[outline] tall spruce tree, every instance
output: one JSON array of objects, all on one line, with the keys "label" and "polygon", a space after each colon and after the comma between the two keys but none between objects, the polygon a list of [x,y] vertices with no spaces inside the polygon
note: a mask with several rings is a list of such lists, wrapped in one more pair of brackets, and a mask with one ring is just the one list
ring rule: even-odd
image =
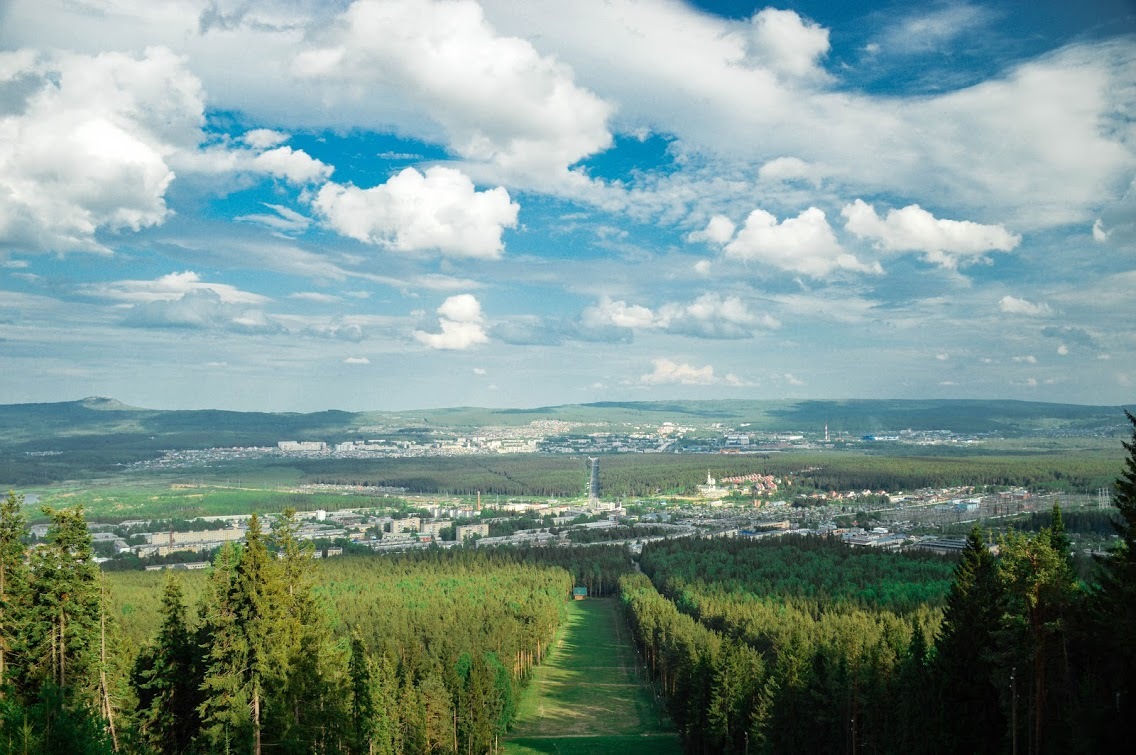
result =
[{"label": "tall spruce tree", "polygon": [[26,563],[26,520],[22,511],[24,498],[10,491],[0,505],[0,686],[6,682],[21,631],[21,624],[25,617],[26,610],[28,575]]},{"label": "tall spruce tree", "polygon": [[93,703],[97,698],[94,671],[97,667],[100,623],[99,568],[94,564],[92,542],[80,507],[58,510],[45,507],[43,511],[51,519],[45,545],[34,552],[31,563],[34,582],[25,636],[29,655],[29,677],[36,687],[54,683],[67,703]]},{"label": "tall spruce tree", "polygon": [[108,726],[113,726],[113,704],[106,679],[106,617],[98,567],[93,561],[93,547],[81,507],[58,510],[43,508],[50,521],[46,543],[33,553],[30,568],[31,579],[26,620],[22,621],[20,643],[26,654],[26,662],[18,672],[18,685],[29,704],[29,718],[37,732],[42,753],[105,752],[114,747]]},{"label": "tall spruce tree", "polygon": [[1122,443],[1127,453],[1122,472],[1115,482],[1113,502],[1119,516],[1114,525],[1119,540],[1108,555],[1097,560],[1097,589],[1094,596],[1096,634],[1104,655],[1098,659],[1097,667],[1104,678],[1099,680],[1097,707],[1101,712],[1101,747],[1122,749],[1129,744],[1131,723],[1136,719],[1136,416],[1126,410],[1126,417],[1133,426],[1132,440]]},{"label": "tall spruce tree", "polygon": [[275,590],[278,586],[270,572],[272,566],[258,518],[255,512],[250,519],[245,548],[237,567],[233,585],[233,607],[238,631],[243,635],[246,665],[241,671],[251,709],[253,755],[262,755],[263,711],[267,683],[272,676],[272,646],[277,616],[275,601],[277,597]]},{"label": "tall spruce tree", "polygon": [[941,742],[950,742],[951,749],[960,752],[976,753],[999,752],[1004,749],[1002,735],[1008,728],[999,703],[999,691],[993,684],[987,671],[990,659],[995,651],[1001,613],[1001,587],[994,559],[987,547],[980,528],[976,525],[969,534],[966,546],[955,570],[954,581],[948,595],[934,660],[940,696],[939,714]]},{"label": "tall spruce tree", "polygon": [[370,755],[374,748],[375,732],[378,716],[375,685],[374,668],[370,658],[366,652],[361,638],[357,633],[352,636],[349,664],[351,703],[351,724],[350,751],[356,755]]},{"label": "tall spruce tree", "polygon": [[331,743],[346,737],[350,728],[346,703],[347,657],[335,640],[328,611],[316,599],[314,592],[316,562],[313,558],[313,544],[298,538],[299,523],[294,509],[288,508],[273,522],[270,542],[277,556],[265,576],[278,583],[274,590],[276,606],[272,647],[275,655],[272,665],[273,678],[267,699],[269,713],[282,748],[287,752],[306,753],[326,750]]},{"label": "tall spruce tree", "polygon": [[995,667],[1002,670],[996,677],[1007,678],[1013,672],[1017,704],[1012,699],[1015,695],[1002,697],[1016,726],[1010,733],[1017,738],[1018,750],[1032,753],[1067,752],[1071,745],[1061,719],[1069,698],[1068,682],[1067,615],[1076,595],[1072,572],[1067,557],[1053,548],[1053,535],[1047,527],[1031,537],[1010,531],[1000,542],[999,574],[1004,590],[999,652]]},{"label": "tall spruce tree", "polygon": [[202,624],[201,643],[205,656],[205,672],[202,684],[202,701],[199,707],[203,735],[209,750],[227,752],[251,740],[250,702],[244,676],[248,656],[247,639],[238,622],[235,595],[236,571],[242,557],[242,550],[234,544],[221,549],[214,561],[202,599],[200,612]]},{"label": "tall spruce tree", "polygon": [[198,708],[201,704],[202,664],[199,647],[195,643],[188,625],[180,579],[167,575],[162,598],[162,623],[153,645],[140,653],[135,666],[134,681],[140,721],[145,739],[155,750],[176,755],[191,752],[200,727]]},{"label": "tall spruce tree", "polygon": [[1062,558],[1068,568],[1072,571],[1073,563],[1072,545],[1065,526],[1061,508],[1058,502],[1054,502],[1051,513],[1051,523],[1048,529],[1050,543],[1053,548]]}]

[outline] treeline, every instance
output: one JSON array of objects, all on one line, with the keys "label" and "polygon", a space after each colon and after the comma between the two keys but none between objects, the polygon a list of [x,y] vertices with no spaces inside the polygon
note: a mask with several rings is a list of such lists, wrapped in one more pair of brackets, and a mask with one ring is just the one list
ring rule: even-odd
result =
[{"label": "treeline", "polygon": [[786,536],[774,539],[751,540],[743,538],[720,540],[687,539],[647,543],[639,560],[642,569],[664,593],[676,598],[688,590],[704,593],[710,591],[743,596],[750,595],[817,600],[826,604],[850,604],[869,609],[882,608],[905,613],[927,605],[941,605],[951,585],[952,564],[933,554],[900,554],[850,548],[835,539],[817,536]]},{"label": "treeline", "polygon": [[[872,598],[861,594],[872,570],[897,586],[910,579],[933,585],[928,594],[941,598],[941,568],[906,568],[901,557],[871,559],[872,569],[855,571],[860,557],[837,557],[843,545],[808,541],[792,545],[721,541],[654,543],[644,548],[643,567],[663,588],[661,593],[644,575],[625,578],[622,587],[629,620],[649,671],[681,733],[687,751],[696,753],[841,751],[906,752],[920,733],[922,711],[917,707],[925,680],[921,673],[928,642],[939,622],[939,611],[908,595],[888,595],[885,590]],[[881,607],[899,601],[902,612]],[[777,572],[795,562],[780,578]]]},{"label": "treeline", "polygon": [[[800,493],[799,488],[813,488],[820,491],[835,490],[879,490],[890,491],[959,486],[1023,487],[1053,492],[1088,493],[1110,484],[1114,477],[1118,458],[1114,454],[1097,452],[996,455],[941,456],[937,455],[826,454],[821,462],[813,455],[811,463],[822,468],[794,478],[792,493]],[[782,457],[773,457],[770,464],[771,474],[792,474],[792,464]]]},{"label": "treeline", "polygon": [[[789,498],[813,491],[844,490],[903,490],[964,485],[1027,488],[1060,492],[1092,492],[1112,482],[1118,456],[1099,452],[989,456],[915,456],[869,455],[850,452],[830,452],[822,455],[795,453],[756,455],[687,454],[621,454],[602,457],[600,479],[604,497],[641,497],[692,494],[705,480],[708,471],[717,478],[758,473],[791,478],[794,484],[781,490]],[[412,493],[554,496],[582,495],[587,473],[583,457],[526,454],[509,456],[406,459],[292,461],[310,482],[403,487]]]},{"label": "treeline", "polygon": [[[925,605],[899,613],[880,607],[891,601],[841,598],[858,593],[857,576],[845,590],[827,588],[823,597],[804,597],[794,576],[745,578],[746,567],[729,568],[735,559],[757,565],[729,543],[692,544],[685,551],[670,543],[658,548],[668,556],[649,565],[661,593],[645,575],[629,575],[622,580],[624,606],[646,666],[691,752],[832,752],[915,753],[960,752],[1087,753],[1124,751],[1128,723],[1136,709],[1136,491],[1136,436],[1125,474],[1118,483],[1121,547],[1099,562],[1098,583],[1088,585],[1076,579],[1060,509],[1055,506],[1048,526],[1029,536],[1013,531],[1001,538],[994,556],[977,526],[971,532],[941,611]],[[799,560],[818,572],[826,567],[817,546],[800,549]],[[776,554],[776,548],[751,547],[753,555]],[[733,558],[722,558],[713,545],[732,552]]]},{"label": "treeline", "polygon": [[[1115,533],[1118,520],[1116,509],[1086,509],[1063,512],[1063,523],[1067,532],[1082,534],[1111,535]],[[1000,524],[1004,527],[1025,532],[1037,532],[1052,525],[1052,517],[1050,513],[1032,512],[1026,515],[1005,520]]]},{"label": "treeline", "polygon": [[52,512],[47,542],[27,557],[19,498],[11,494],[0,510],[0,665],[4,684],[0,707],[0,753],[208,753],[219,752],[336,753],[487,752],[495,749],[515,714],[517,694],[533,665],[540,662],[560,624],[564,603],[575,581],[567,571],[527,553],[429,552],[419,556],[342,558],[325,565],[311,558],[310,545],[295,538],[299,524],[291,511],[276,520],[268,533],[254,516],[244,545],[224,547],[208,573],[185,574],[195,599],[188,601],[180,579],[167,577],[158,611],[153,608],[153,575],[122,576],[124,593],[111,600],[91,556],[90,537],[79,509]]},{"label": "treeline", "polygon": [[587,548],[532,547],[499,546],[491,549],[479,548],[477,552],[491,554],[496,558],[532,565],[553,566],[566,570],[571,576],[573,585],[587,587],[589,597],[609,597],[617,594],[620,577],[633,571],[633,566],[627,547],[614,545],[594,545]]},{"label": "treeline", "polygon": [[635,524],[635,525],[600,528],[572,529],[567,531],[567,536],[570,541],[577,544],[586,544],[622,540],[630,540],[641,538],[657,537],[674,534],[674,530],[670,528],[644,524]]}]

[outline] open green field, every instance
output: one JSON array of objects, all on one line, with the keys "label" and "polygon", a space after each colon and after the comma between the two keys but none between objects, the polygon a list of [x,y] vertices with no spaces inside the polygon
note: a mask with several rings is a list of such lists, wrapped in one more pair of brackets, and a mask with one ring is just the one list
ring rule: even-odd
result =
[{"label": "open green field", "polygon": [[29,519],[38,520],[38,507],[43,505],[58,508],[82,505],[89,521],[119,521],[131,519],[174,518],[191,519],[204,516],[278,512],[290,507],[302,512],[320,509],[333,511],[345,508],[361,508],[384,507],[402,503],[402,499],[371,496],[316,492],[298,492],[288,489],[235,487],[137,482],[133,484],[116,484],[40,491],[37,495],[36,505],[27,512]]},{"label": "open green field", "polygon": [[569,604],[567,618],[556,646],[535,673],[521,699],[515,726],[506,743],[506,752],[510,755],[549,753],[595,754],[617,752],[627,755],[642,753],[680,753],[679,740],[669,721],[654,702],[649,688],[638,678],[631,639],[617,612],[616,601],[611,599],[591,599]]}]

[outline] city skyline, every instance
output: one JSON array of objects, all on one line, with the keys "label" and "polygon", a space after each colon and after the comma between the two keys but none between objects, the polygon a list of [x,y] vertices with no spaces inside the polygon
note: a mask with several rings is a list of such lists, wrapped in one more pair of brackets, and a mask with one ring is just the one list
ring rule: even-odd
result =
[{"label": "city skyline", "polygon": [[1131,403],[1136,373],[1136,182],[1136,11],[1125,1],[901,3],[579,2],[566,14],[561,4],[496,0],[212,1],[9,0],[0,11],[0,403],[61,401],[106,394],[134,406],[289,411],[529,406],[681,398],[1000,398],[1102,405]]}]

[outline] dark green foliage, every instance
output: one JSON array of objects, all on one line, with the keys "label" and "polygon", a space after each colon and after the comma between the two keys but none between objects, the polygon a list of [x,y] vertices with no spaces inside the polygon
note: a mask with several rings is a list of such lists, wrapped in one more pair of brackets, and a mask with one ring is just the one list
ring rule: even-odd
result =
[{"label": "dark green foliage", "polygon": [[583,529],[573,529],[568,531],[567,536],[570,542],[581,544],[586,544],[622,540],[635,540],[641,538],[657,537],[673,534],[673,530],[661,526],[638,525]]},{"label": "dark green foliage", "polygon": [[55,685],[60,699],[68,706],[87,705],[97,700],[96,680],[99,659],[100,593],[98,568],[93,562],[91,540],[80,508],[56,511],[44,509],[51,521],[46,544],[32,554],[30,566],[34,581],[23,627],[22,645],[25,650],[27,662],[20,671],[20,687],[26,691],[42,688],[50,683]]},{"label": "dark green foliage", "polygon": [[571,576],[574,585],[587,587],[590,597],[605,597],[617,594],[619,577],[632,571],[632,564],[628,550],[624,546],[606,545],[594,545],[587,548],[514,547],[505,546],[479,551],[493,553],[495,558],[522,564],[553,566],[566,570]]},{"label": "dark green foliage", "polygon": [[81,508],[59,510],[43,509],[50,522],[45,543],[30,555],[25,569],[22,556],[24,533],[18,497],[11,494],[0,512],[0,559],[3,563],[3,676],[3,708],[0,720],[0,752],[86,753],[109,752],[114,744],[114,721],[120,701],[117,689],[112,687],[116,649],[112,626],[108,626],[99,572],[92,560],[91,540]]},{"label": "dark green foliage", "polygon": [[143,649],[136,660],[132,679],[138,700],[138,723],[145,739],[153,749],[174,755],[192,752],[194,740],[200,728],[198,709],[202,702],[203,658],[187,623],[187,614],[180,582],[176,577],[168,577],[164,586],[162,604],[163,622],[154,644]]},{"label": "dark green foliage", "polygon": [[688,540],[649,544],[640,559],[645,573],[660,586],[659,592],[641,577],[623,579],[624,598],[649,671],[658,681],[689,752],[709,752],[888,751],[896,740],[916,741],[915,733],[896,711],[899,693],[926,689],[925,634],[938,618],[919,598],[918,580],[939,581],[951,568],[941,561],[851,550],[839,542],[807,539],[794,541]]},{"label": "dark green foliage", "polygon": [[1123,749],[1130,744],[1129,726],[1136,717],[1136,592],[1136,415],[1125,413],[1133,428],[1132,438],[1122,445],[1127,453],[1122,471],[1115,482],[1113,502],[1118,516],[1114,526],[1118,541],[1109,555],[1098,560],[1097,576],[1099,584],[1091,600],[1092,618],[1091,632],[1100,651],[1090,655],[1088,661],[1094,673],[1089,674],[1085,684],[1093,689],[1099,698],[1095,710],[1085,711],[1096,720],[1101,749]]},{"label": "dark green foliage", "polygon": [[668,594],[673,594],[685,611],[681,596],[688,587],[710,594],[767,595],[835,601],[852,605],[907,611],[941,603],[950,585],[951,564],[936,556],[883,553],[868,549],[852,549],[837,540],[820,537],[789,537],[772,540],[679,540],[650,543],[644,546],[640,562],[642,569]]},{"label": "dark green foliage", "polygon": [[24,539],[26,532],[26,521],[22,512],[23,498],[10,491],[0,505],[0,683],[6,679],[8,666],[14,653],[18,653],[21,628],[20,621],[25,612],[28,599],[28,578]]},{"label": "dark green foliage", "polygon": [[934,680],[939,696],[934,723],[939,725],[937,734],[942,740],[957,743],[959,751],[979,753],[1004,750],[1003,734],[1007,729],[1007,722],[1000,704],[1000,691],[1006,684],[995,686],[995,679],[989,671],[991,661],[996,654],[1003,609],[1003,591],[994,559],[979,528],[975,526],[968,537],[966,547],[955,569],[955,580],[947,597],[933,665]]}]

